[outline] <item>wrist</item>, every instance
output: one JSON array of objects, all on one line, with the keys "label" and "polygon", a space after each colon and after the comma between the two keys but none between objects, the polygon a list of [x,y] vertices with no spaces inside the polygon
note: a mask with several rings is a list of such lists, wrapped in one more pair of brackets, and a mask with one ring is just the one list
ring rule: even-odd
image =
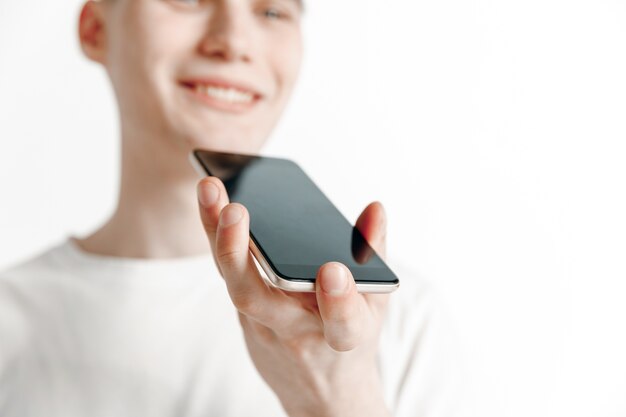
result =
[{"label": "wrist", "polygon": [[371,417],[384,417],[391,416],[384,399],[382,383],[378,372],[376,368],[356,374],[352,372],[348,375],[339,375],[335,378],[323,380],[316,391],[315,401],[302,401],[302,398],[293,397],[287,402],[283,402],[283,406],[290,417],[343,417],[348,416]]}]

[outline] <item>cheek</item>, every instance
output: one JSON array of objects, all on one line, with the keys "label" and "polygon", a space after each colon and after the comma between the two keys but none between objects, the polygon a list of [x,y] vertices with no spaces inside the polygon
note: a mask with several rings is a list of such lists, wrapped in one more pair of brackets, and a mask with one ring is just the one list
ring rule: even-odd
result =
[{"label": "cheek", "polygon": [[135,50],[136,55],[140,60],[138,68],[142,75],[149,79],[154,81],[167,76],[172,73],[173,64],[178,61],[178,56],[184,48],[184,34],[179,30],[170,30],[168,20],[163,17],[156,15],[149,22],[145,22],[136,29],[139,33],[136,33],[137,44]]},{"label": "cheek", "polygon": [[118,78],[132,84],[125,87],[134,89],[141,88],[141,93],[147,96],[167,94],[171,86],[176,63],[181,61],[181,56],[187,53],[194,44],[188,22],[181,21],[181,17],[172,14],[162,2],[144,2],[140,0],[131,2],[122,26],[124,29],[120,32],[115,44],[119,46],[118,59],[122,73],[118,74]]},{"label": "cheek", "polygon": [[302,44],[299,36],[290,36],[284,37],[279,41],[273,42],[274,47],[269,50],[270,58],[277,79],[283,91],[284,95],[289,95],[299,73],[302,57]]}]

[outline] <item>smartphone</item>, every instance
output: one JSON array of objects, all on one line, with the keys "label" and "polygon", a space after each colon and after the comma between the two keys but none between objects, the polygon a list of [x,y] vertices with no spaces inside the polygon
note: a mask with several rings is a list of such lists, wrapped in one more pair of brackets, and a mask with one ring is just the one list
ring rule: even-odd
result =
[{"label": "smartphone", "polygon": [[217,176],[224,184],[231,202],[238,202],[246,207],[250,216],[250,250],[265,273],[265,279],[272,285],[285,291],[314,292],[317,272],[324,263],[331,261],[341,262],[350,269],[360,293],[388,293],[399,287],[399,280],[391,270],[368,243],[363,236],[341,213],[297,164],[291,160],[253,155],[227,153],[196,149],[190,155],[190,160],[201,176]]}]

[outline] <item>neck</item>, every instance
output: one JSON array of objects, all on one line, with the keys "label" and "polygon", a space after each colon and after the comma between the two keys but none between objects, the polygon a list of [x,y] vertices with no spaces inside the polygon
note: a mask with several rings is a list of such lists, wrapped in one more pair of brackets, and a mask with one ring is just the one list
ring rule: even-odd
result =
[{"label": "neck", "polygon": [[[199,178],[187,161],[186,149],[170,149],[159,153],[158,146],[150,147],[132,144],[143,142],[128,140],[125,136],[122,145],[122,165],[120,191],[117,208],[109,220],[99,229],[84,239],[78,240],[78,244],[88,252],[112,256],[136,258],[170,258],[202,255],[210,253],[209,244],[200,221],[195,187]],[[148,153],[140,149],[149,149]]]}]

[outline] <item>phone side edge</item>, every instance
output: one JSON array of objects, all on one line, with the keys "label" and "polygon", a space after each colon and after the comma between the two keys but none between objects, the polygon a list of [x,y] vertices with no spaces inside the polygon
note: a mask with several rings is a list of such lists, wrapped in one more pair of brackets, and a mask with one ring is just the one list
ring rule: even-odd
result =
[{"label": "phone side edge", "polygon": [[207,168],[203,165],[197,153],[198,152],[197,148],[188,153],[188,159],[194,169],[198,175],[202,178],[210,175]]},{"label": "phone side edge", "polygon": [[286,291],[297,292],[315,292],[315,282],[310,282],[294,281],[286,280],[277,275],[267,261],[252,238],[251,238],[249,243],[250,251],[261,266],[266,275],[267,276],[263,278],[272,286]]},{"label": "phone side edge", "polygon": [[[264,280],[273,287],[292,292],[315,292],[315,282],[305,282],[285,280],[275,273],[255,243],[251,238],[249,246],[251,252],[265,273]],[[398,282],[391,284],[377,284],[356,282],[357,291],[360,293],[383,294],[390,293],[398,289],[400,284],[398,279]]]}]

